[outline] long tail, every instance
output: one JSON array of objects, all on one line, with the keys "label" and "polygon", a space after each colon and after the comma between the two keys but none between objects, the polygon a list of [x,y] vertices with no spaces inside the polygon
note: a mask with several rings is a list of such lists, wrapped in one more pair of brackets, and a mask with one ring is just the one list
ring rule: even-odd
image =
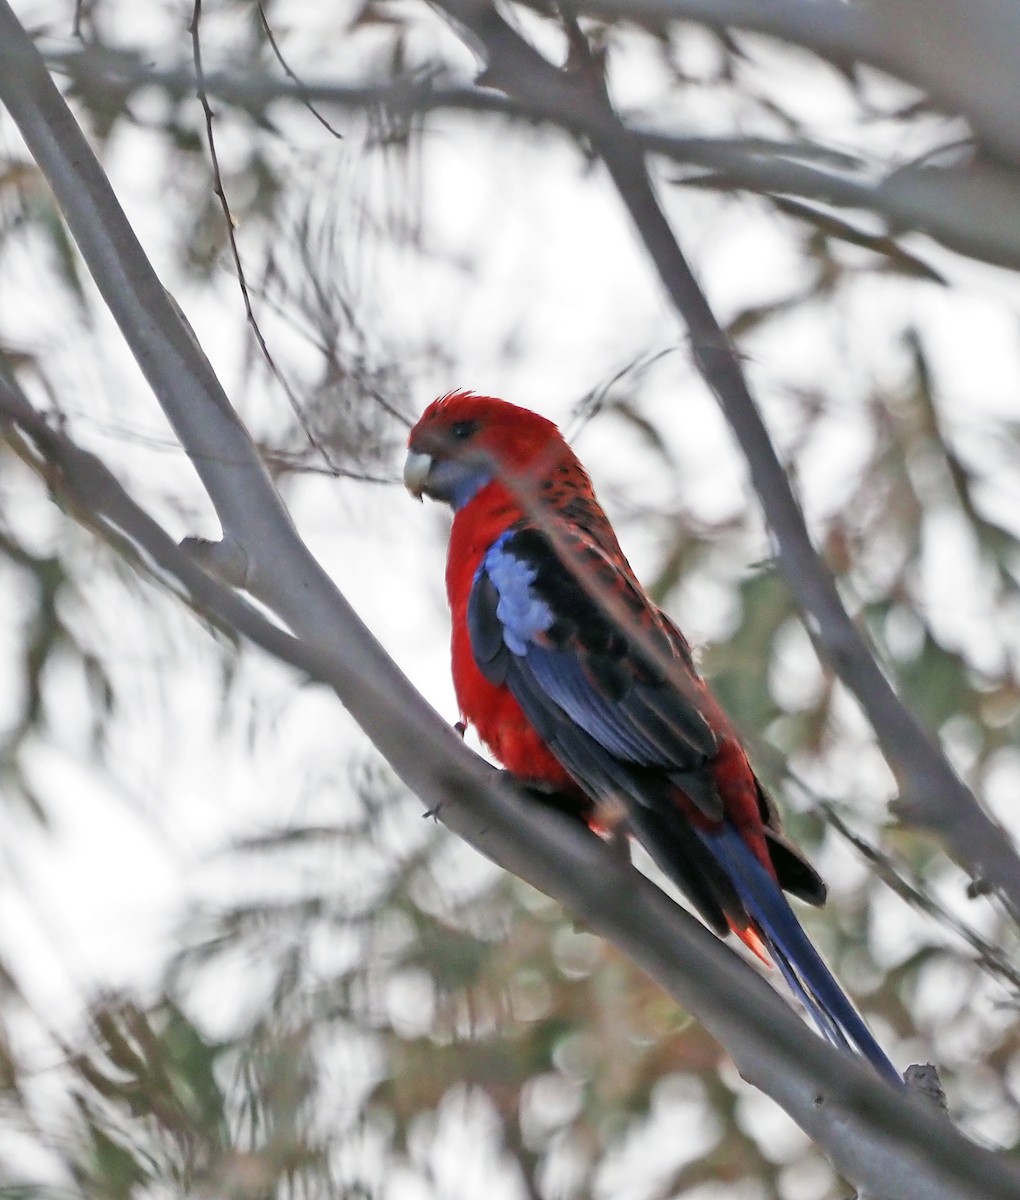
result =
[{"label": "long tail", "polygon": [[842,990],[809,940],[783,893],[733,826],[726,822],[720,830],[700,835],[732,880],[744,906],[758,928],[769,951],[793,991],[805,1006],[823,1035],[837,1047],[860,1054],[869,1061],[882,1076],[900,1085],[902,1079]]}]

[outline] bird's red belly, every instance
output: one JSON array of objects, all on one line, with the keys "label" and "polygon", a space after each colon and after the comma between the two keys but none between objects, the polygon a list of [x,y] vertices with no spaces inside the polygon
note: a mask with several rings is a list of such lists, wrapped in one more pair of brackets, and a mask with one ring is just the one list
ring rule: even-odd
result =
[{"label": "bird's red belly", "polygon": [[518,703],[506,687],[494,685],[482,676],[473,662],[461,662],[455,673],[454,683],[462,719],[475,729],[480,739],[499,762],[511,772],[525,780],[540,783],[551,789],[573,791],[576,786],[570,776],[549,750],[526,718]]}]

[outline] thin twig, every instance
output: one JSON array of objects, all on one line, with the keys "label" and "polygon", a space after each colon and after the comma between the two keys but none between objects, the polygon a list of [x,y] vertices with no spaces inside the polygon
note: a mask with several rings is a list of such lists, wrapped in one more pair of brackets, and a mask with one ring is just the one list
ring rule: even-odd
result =
[{"label": "thin twig", "polygon": [[262,356],[273,376],[284,390],[294,414],[311,447],[319,453],[328,467],[335,470],[335,465],[327,448],[317,437],[309,422],[299,399],[273,357],[254,312],[235,231],[236,227],[224,186],[214,132],[214,114],[208,98],[202,60],[200,29],[203,0],[193,0],[193,12],[188,28],[191,37],[195,75],[196,93],[202,108],[213,175],[213,189],[222,209],[226,232],[234,264],[235,272],[244,305],[246,320],[251,329]]},{"label": "thin twig", "polygon": [[311,115],[337,140],[343,140],[343,137],[317,109],[304,93],[306,90],[302,81],[289,65],[280,48],[265,11],[263,0],[256,0],[256,5],[260,20],[269,44],[279,64],[287,76],[295,84],[302,96],[304,104]]},{"label": "thin twig", "polygon": [[636,381],[640,380],[655,364],[676,351],[676,346],[668,346],[663,349],[640,354],[620,367],[609,377],[590,390],[573,405],[571,425],[563,430],[568,443],[576,441],[587,426],[608,404],[615,389],[625,379],[632,378]]},{"label": "thin twig", "polygon": [[[61,409],[61,418],[73,424],[86,423],[100,435],[123,443],[143,446],[150,450],[177,455],[185,454],[179,442],[169,437],[132,428],[125,424],[106,421],[78,409]],[[279,450],[260,444],[258,448],[261,458],[267,464],[295,474],[312,474],[376,485],[394,486],[402,484],[399,475],[379,475],[344,467],[320,466],[305,462],[300,455]]]},{"label": "thin twig", "polygon": [[74,14],[72,25],[72,37],[78,40],[83,40],[84,34],[83,26],[88,4],[88,0],[75,0]]},{"label": "thin twig", "polygon": [[847,825],[835,804],[812,794],[812,805],[824,814],[826,819],[837,831],[867,862],[888,887],[918,911],[934,919],[936,924],[951,929],[977,953],[976,965],[999,977],[1012,987],[1015,999],[1020,997],[1020,973],[1009,960],[1000,947],[989,941],[932,896],[906,877],[889,856]]}]

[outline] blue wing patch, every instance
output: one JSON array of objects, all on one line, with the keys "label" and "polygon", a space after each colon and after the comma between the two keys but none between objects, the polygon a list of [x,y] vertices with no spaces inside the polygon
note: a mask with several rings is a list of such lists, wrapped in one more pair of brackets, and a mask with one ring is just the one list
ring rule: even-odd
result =
[{"label": "blue wing patch", "polygon": [[[528,718],[537,725],[573,723],[593,740],[593,748],[637,767],[661,767],[668,771],[700,773],[715,747],[713,735],[697,711],[674,701],[672,690],[640,682],[628,662],[625,638],[614,633],[600,609],[553,556],[548,562],[535,555],[535,531],[514,528],[500,536],[481,559],[469,599],[467,617],[473,654],[481,670],[491,682],[508,685],[522,704],[526,693]],[[719,801],[709,784],[703,797],[696,778],[689,781],[697,800],[714,813]]]},{"label": "blue wing patch", "polygon": [[493,544],[484,556],[479,572],[487,575],[498,595],[496,617],[503,629],[503,639],[510,652],[521,657],[526,654],[537,635],[548,631],[554,622],[554,617],[549,605],[539,598],[533,587],[538,574],[537,567],[515,556],[505,548],[511,533],[505,533]]}]

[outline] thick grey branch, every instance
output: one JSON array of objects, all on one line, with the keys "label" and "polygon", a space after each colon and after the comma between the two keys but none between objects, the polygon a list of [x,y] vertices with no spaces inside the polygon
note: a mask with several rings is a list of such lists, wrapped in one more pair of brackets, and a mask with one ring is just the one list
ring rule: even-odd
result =
[{"label": "thick grey branch", "polygon": [[411,789],[453,830],[486,856],[554,898],[625,953],[706,1026],[730,1053],[742,1075],[775,1099],[829,1152],[840,1171],[884,1200],[1007,1200],[1017,1194],[1020,1178],[1005,1162],[964,1140],[949,1123],[905,1093],[897,1094],[859,1063],[832,1049],[808,1030],[764,980],[690,916],[578,824],[538,804],[527,802],[476,756],[398,675],[369,680],[351,670],[347,652],[353,642],[373,640],[362,623],[336,624],[331,648],[312,647],[273,624],[230,588],[204,573],[126,493],[104,464],[35,412],[10,378],[0,372],[0,429],[47,481],[59,500],[119,551],[182,595],[195,609],[227,633],[237,633],[334,690]]},{"label": "thick grey branch", "polygon": [[[239,423],[210,365],[182,314],[160,283],[126,219],[110,185],[33,44],[6,1],[0,0],[0,100],[8,109],[52,189],[97,286],[201,478],[220,520],[227,543],[239,543],[248,563],[245,585],[311,644],[326,646],[332,631],[331,618],[345,620],[354,615],[336,587],[294,533],[292,523],[243,426]],[[383,654],[368,655],[360,662],[352,655],[351,664],[370,678],[375,671],[397,670]]]}]

